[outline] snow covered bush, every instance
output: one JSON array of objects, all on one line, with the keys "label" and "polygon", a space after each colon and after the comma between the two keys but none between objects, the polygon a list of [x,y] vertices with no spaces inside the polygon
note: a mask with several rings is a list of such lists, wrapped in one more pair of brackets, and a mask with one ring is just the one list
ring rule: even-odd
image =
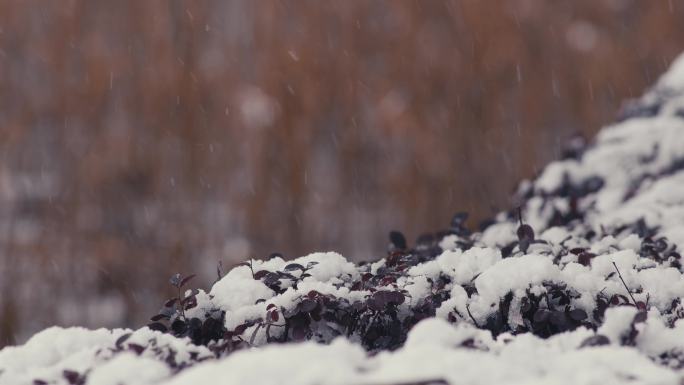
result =
[{"label": "snow covered bush", "polygon": [[175,294],[145,328],[136,331],[118,330],[47,329],[22,346],[0,351],[0,384],[189,384],[202,383],[249,384],[488,383],[678,383],[684,376],[684,278],[678,245],[684,242],[684,58],[680,58],[649,94],[625,107],[618,123],[603,130],[591,145],[573,139],[561,159],[548,165],[534,181],[522,182],[518,192],[520,207],[500,214],[476,233],[466,229],[467,214],[457,213],[446,229],[422,236],[411,247],[400,232],[390,232],[387,255],[371,263],[352,263],[336,252],[314,253],[287,262],[276,254],[266,261],[249,260],[222,274],[209,291],[189,289],[192,277],[175,276],[170,280]]}]

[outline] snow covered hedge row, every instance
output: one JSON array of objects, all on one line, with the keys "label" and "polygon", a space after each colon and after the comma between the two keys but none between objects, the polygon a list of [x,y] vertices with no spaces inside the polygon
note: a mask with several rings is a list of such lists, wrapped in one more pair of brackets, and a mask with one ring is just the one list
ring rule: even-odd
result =
[{"label": "snow covered hedge row", "polygon": [[481,231],[472,233],[465,228],[466,214],[457,214],[447,229],[420,237],[411,248],[399,232],[391,232],[388,254],[376,262],[355,264],[336,253],[315,253],[288,262],[276,255],[266,261],[250,260],[232,269],[215,283],[209,292],[188,289],[192,277],[172,277],[177,295],[168,301],[146,329],[124,330],[47,329],[20,347],[7,348],[0,352],[0,384],[143,384],[246,383],[337,384],[443,383],[556,382],[573,384],[603,382],[675,383],[684,377],[684,282],[678,245],[684,244],[684,61],[682,57],[646,96],[626,106],[617,124],[604,129],[589,147],[578,139],[571,142],[562,160],[549,164],[534,181],[522,183],[518,192],[521,208],[500,214]]}]

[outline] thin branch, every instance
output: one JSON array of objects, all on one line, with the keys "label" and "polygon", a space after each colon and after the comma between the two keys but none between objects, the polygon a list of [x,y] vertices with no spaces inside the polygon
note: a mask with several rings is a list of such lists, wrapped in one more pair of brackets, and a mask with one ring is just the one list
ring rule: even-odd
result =
[{"label": "thin branch", "polygon": [[178,305],[180,308],[181,315],[184,320],[186,320],[185,313],[185,304],[183,303],[183,299],[184,295],[182,295],[181,290],[181,286],[177,286],[178,293],[178,297],[177,302],[178,300]]},{"label": "thin branch", "polygon": [[469,308],[469,304],[466,304],[466,309],[468,314],[476,327],[480,328],[479,324],[477,322],[472,315]]},{"label": "thin branch", "polygon": [[617,272],[619,277],[623,284],[627,292],[631,298],[635,306],[637,306],[637,303],[628,287],[625,282],[615,262],[614,261],[612,262]]},{"label": "thin branch", "polygon": [[262,325],[261,323],[258,323],[251,337],[249,342],[250,346],[254,346],[254,342],[258,332]]}]

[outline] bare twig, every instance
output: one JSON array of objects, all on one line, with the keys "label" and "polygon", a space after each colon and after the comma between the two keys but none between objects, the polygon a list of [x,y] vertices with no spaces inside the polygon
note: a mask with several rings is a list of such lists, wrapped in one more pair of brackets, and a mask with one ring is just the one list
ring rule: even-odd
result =
[{"label": "bare twig", "polygon": [[258,323],[250,339],[249,344],[250,346],[254,346],[254,342],[256,338],[258,332],[262,325],[261,323]]},{"label": "bare twig", "polygon": [[222,278],[224,274],[224,270],[222,261],[219,260],[218,264],[217,265],[217,281],[222,279]]},{"label": "bare twig", "polygon": [[184,296],[182,293],[182,289],[180,285],[177,287],[178,293],[178,297],[177,302],[178,300],[178,305],[180,308],[181,315],[184,320],[186,320],[185,313],[184,309],[185,305],[183,302],[183,298]]},{"label": "bare twig", "polygon": [[253,262],[251,258],[250,258],[249,262],[249,266],[253,279],[255,274],[254,271],[253,266]]},{"label": "bare twig", "polygon": [[466,304],[466,309],[468,314],[473,322],[475,326],[479,328],[480,327],[479,325],[472,315],[469,308],[469,304]]},{"label": "bare twig", "polygon": [[[435,379],[421,380],[414,382],[404,382],[400,383],[392,382],[392,384],[397,385],[447,385],[450,383],[446,381],[447,380],[436,378]],[[370,385],[381,385],[380,383],[373,383],[371,384],[367,384]],[[386,383],[382,383],[382,385],[387,385],[386,384]]]},{"label": "bare twig", "polygon": [[618,275],[624,286],[626,290],[633,302],[636,307],[637,305],[637,303],[628,287],[625,282],[615,262],[614,261],[612,262]]}]

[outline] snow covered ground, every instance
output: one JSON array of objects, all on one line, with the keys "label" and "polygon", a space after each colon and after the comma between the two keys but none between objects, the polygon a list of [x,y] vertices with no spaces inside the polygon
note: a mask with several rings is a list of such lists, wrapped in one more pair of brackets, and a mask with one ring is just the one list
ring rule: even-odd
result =
[{"label": "snow covered ground", "polygon": [[547,166],[536,180],[522,183],[518,193],[522,209],[499,214],[484,231],[470,234],[464,227],[465,215],[456,215],[448,229],[423,237],[411,248],[400,233],[392,233],[388,255],[372,263],[354,264],[335,252],[315,253],[287,262],[276,256],[267,261],[253,260],[232,269],[208,291],[188,290],[192,282],[176,276],[172,281],[178,292],[146,328],[135,330],[46,329],[21,346],[0,350],[0,384],[299,384],[609,384],[613,383],[676,384],[684,382],[684,282],[678,244],[684,243],[684,60],[682,56],[646,96],[625,106],[618,123],[603,129],[592,145],[585,146],[578,140],[570,143],[564,158]]}]

